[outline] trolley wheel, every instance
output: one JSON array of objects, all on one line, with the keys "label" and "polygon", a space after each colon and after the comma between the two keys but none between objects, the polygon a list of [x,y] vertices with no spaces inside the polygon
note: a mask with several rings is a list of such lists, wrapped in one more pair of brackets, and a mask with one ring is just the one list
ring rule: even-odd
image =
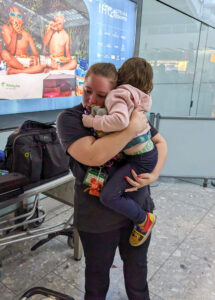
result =
[{"label": "trolley wheel", "polygon": [[72,236],[68,236],[67,243],[69,247],[73,249],[74,247],[74,237]]}]

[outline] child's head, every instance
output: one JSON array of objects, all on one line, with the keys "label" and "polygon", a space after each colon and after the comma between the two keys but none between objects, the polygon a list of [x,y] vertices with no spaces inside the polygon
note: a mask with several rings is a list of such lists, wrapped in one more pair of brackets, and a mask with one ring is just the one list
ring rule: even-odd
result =
[{"label": "child's head", "polygon": [[127,84],[129,84],[139,89],[147,94],[148,94],[152,91],[153,87],[153,71],[151,65],[143,58],[138,57],[134,57],[125,61],[118,71],[118,85]]}]

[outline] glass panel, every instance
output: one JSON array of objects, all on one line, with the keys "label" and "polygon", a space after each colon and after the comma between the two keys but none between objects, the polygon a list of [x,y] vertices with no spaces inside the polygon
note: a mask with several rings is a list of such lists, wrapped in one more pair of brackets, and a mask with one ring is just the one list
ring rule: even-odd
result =
[{"label": "glass panel", "polygon": [[215,26],[215,0],[162,0],[162,2],[164,2],[169,5],[200,20],[211,26]]},{"label": "glass panel", "polygon": [[197,115],[200,116],[210,116],[215,117],[215,29],[211,28],[209,28],[207,42],[205,50],[205,55],[202,75],[200,87],[198,106],[197,111]]},{"label": "glass panel", "polygon": [[215,26],[215,0],[204,0],[204,4],[203,8],[202,19],[204,21],[208,24],[212,26]]},{"label": "glass panel", "polygon": [[[199,19],[201,19],[203,7],[204,0],[166,0],[162,0],[162,2],[164,2],[169,5],[180,10],[181,11],[186,13],[190,15]],[[210,1],[212,0],[207,0]]]},{"label": "glass panel", "polygon": [[152,107],[151,112],[158,113],[159,113],[163,116],[188,116],[189,114],[189,107],[188,103],[190,103],[191,96],[192,90],[192,84],[161,84],[155,86],[152,93]]},{"label": "glass panel", "polygon": [[192,91],[192,86],[194,78],[195,67],[200,28],[201,23],[173,9],[158,2],[149,0],[145,0],[143,4],[139,56],[147,59],[152,64],[154,72],[153,110],[156,113],[161,113],[165,115],[169,114],[177,116],[184,115],[189,115],[189,110]]},{"label": "glass panel", "polygon": [[[159,84],[161,85],[156,85],[152,93],[152,107],[151,112],[159,113],[163,116],[188,116],[189,114],[189,106],[186,104],[190,102],[192,90],[192,84],[177,84],[179,85],[171,84]],[[176,96],[177,94],[177,98],[176,100]]]}]

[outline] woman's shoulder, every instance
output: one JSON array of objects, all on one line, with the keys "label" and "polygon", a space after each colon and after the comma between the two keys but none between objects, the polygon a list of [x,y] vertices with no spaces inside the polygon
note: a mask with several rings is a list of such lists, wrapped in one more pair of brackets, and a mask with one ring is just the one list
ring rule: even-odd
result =
[{"label": "woman's shoulder", "polygon": [[82,104],[81,104],[74,106],[74,107],[63,110],[63,111],[58,115],[62,117],[67,116],[77,116],[75,115],[79,116],[84,113],[84,109]]},{"label": "woman's shoulder", "polygon": [[58,115],[56,125],[57,125],[57,129],[58,135],[60,138],[61,142],[66,150],[71,144],[80,138],[86,136],[93,135],[89,133],[89,129],[84,127],[82,121],[82,115],[84,111],[84,109],[82,105],[78,105],[74,107],[63,111]]},{"label": "woman's shoulder", "polygon": [[84,108],[83,108],[82,104],[80,104],[71,108],[66,109],[59,113],[59,115],[57,117],[57,124],[61,124],[65,122],[67,122],[73,120],[80,120],[83,118],[81,117],[84,112]]},{"label": "woman's shoulder", "polygon": [[72,108],[66,109],[61,112],[60,113],[57,117],[56,123],[57,125],[58,130],[66,130],[66,132],[69,128],[73,128],[73,129],[77,127],[77,128],[81,127],[82,123],[82,115],[84,112],[84,110],[82,104],[75,106]]}]

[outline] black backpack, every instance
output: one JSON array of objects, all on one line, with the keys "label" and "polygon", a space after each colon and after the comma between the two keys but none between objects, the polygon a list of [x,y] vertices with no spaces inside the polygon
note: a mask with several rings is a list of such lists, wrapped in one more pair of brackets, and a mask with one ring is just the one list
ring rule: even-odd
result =
[{"label": "black backpack", "polygon": [[11,134],[8,138],[5,150],[5,155],[4,168],[10,172],[17,172],[22,174],[29,178],[30,182],[34,182],[54,177],[69,172],[69,156],[64,152],[57,135],[55,127],[51,125],[42,123],[35,121],[27,120]]}]

